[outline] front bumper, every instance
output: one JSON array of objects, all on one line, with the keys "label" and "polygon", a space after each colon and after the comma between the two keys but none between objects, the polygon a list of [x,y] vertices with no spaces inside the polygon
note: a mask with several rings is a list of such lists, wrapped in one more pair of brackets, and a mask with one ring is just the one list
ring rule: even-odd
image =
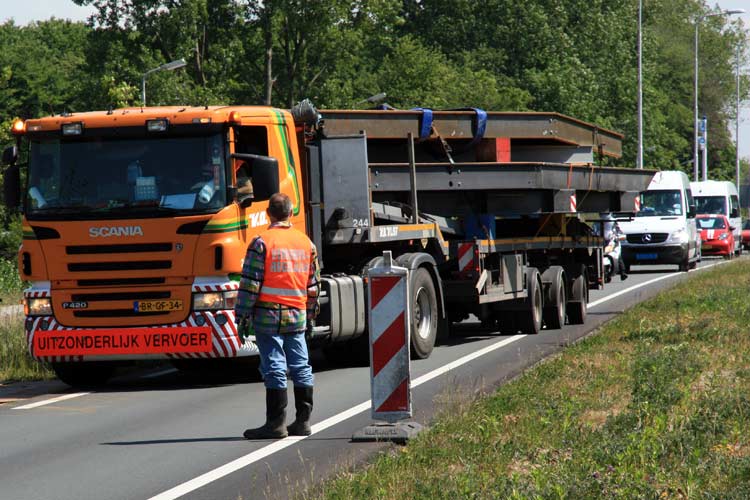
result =
[{"label": "front bumper", "polygon": [[642,264],[646,265],[661,264],[682,264],[688,260],[688,243],[682,244],[658,245],[630,245],[621,247],[623,260],[629,265],[637,265]]},{"label": "front bumper", "polygon": [[110,360],[173,359],[230,358],[259,355],[253,336],[243,342],[238,334],[233,310],[192,312],[185,322],[153,327],[85,328],[70,328],[61,326],[53,316],[27,317],[25,324],[26,339],[30,355],[38,360],[52,362]]},{"label": "front bumper", "polygon": [[703,242],[701,247],[701,251],[703,255],[728,255],[734,251],[733,244],[731,247],[729,240],[709,240]]}]

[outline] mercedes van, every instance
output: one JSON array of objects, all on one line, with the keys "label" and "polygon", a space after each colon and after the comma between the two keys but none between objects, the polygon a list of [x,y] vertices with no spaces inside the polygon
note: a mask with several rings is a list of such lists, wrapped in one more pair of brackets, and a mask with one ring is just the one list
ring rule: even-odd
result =
[{"label": "mercedes van", "polygon": [[711,180],[699,182],[691,182],[691,188],[696,204],[696,214],[716,214],[724,215],[728,218],[734,237],[735,245],[734,252],[738,256],[742,251],[742,240],[741,236],[742,222],[740,211],[739,198],[738,192],[734,183],[727,181],[718,181]]},{"label": "mercedes van", "polygon": [[622,255],[627,269],[632,265],[645,265],[676,264],[682,272],[695,267],[701,256],[700,233],[696,230],[695,207],[689,179],[685,173],[680,171],[659,171],[654,177],[646,190],[640,193],[637,204],[639,208],[632,219],[619,221],[620,227],[627,237],[622,243]]}]

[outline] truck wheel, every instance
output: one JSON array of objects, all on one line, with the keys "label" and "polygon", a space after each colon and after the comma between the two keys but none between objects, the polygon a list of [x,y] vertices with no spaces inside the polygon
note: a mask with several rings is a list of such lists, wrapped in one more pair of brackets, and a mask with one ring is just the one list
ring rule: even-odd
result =
[{"label": "truck wheel", "polygon": [[425,268],[419,268],[411,273],[410,285],[411,291],[410,303],[412,327],[411,342],[411,349],[412,357],[416,359],[425,359],[429,357],[434,347],[437,334],[439,315],[436,292],[430,273]]},{"label": "truck wheel", "polygon": [[588,281],[585,266],[582,265],[577,277],[572,280],[570,291],[570,298],[566,308],[568,319],[570,324],[584,324],[587,313],[588,291]]},{"label": "truck wheel", "polygon": [[522,310],[516,311],[516,319],[518,323],[519,330],[525,334],[538,334],[541,329],[542,324],[543,304],[543,298],[540,274],[536,268],[528,267],[526,273],[528,293]]},{"label": "truck wheel", "polygon": [[115,366],[112,364],[101,362],[60,362],[58,363],[52,363],[52,367],[59,379],[63,382],[74,387],[95,387],[103,385],[109,380],[114,372]]},{"label": "truck wheel", "polygon": [[543,313],[543,317],[544,323],[548,329],[559,329],[565,324],[566,314],[566,304],[567,300],[566,285],[564,271],[561,266],[550,266],[543,274],[542,281],[547,283],[549,277],[549,284],[546,290]]}]

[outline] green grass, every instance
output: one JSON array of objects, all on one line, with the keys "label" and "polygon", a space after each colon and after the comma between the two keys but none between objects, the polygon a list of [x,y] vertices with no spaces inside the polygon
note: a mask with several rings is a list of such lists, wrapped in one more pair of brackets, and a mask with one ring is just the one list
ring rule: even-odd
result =
[{"label": "green grass", "polygon": [[[0,383],[23,380],[34,380],[51,378],[55,375],[46,366],[33,360],[28,353],[23,325],[23,314],[15,314],[11,315],[0,315]],[[0,258],[0,307],[20,304],[24,289],[28,284],[20,280],[15,262]]]},{"label": "green grass", "polygon": [[461,498],[569,498],[573,499],[602,498],[693,498],[750,499],[750,263],[739,262],[697,274],[674,288],[616,318],[591,337],[528,372],[486,398],[454,403],[429,429],[405,447],[393,447],[361,470],[343,472],[305,496],[334,499]]},{"label": "green grass", "polygon": [[47,379],[54,378],[54,373],[45,365],[36,361],[29,355],[26,342],[26,338],[23,326],[23,314],[16,314],[12,315],[0,315],[0,383],[19,381]]}]

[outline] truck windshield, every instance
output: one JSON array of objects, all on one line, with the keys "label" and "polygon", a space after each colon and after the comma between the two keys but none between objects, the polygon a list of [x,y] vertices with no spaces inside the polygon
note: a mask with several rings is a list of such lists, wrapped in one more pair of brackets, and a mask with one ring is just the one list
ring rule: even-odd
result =
[{"label": "truck windshield", "polygon": [[641,193],[640,197],[641,207],[635,215],[639,217],[654,216],[678,216],[683,214],[683,205],[680,190],[650,190]]},{"label": "truck windshield", "polygon": [[116,140],[112,139],[61,140],[57,138],[46,140],[31,140],[26,211],[27,218],[54,219],[117,217],[154,217],[214,212],[226,205],[225,167],[221,134],[206,136],[145,138]]},{"label": "truck windshield", "polygon": [[719,214],[728,215],[726,209],[725,197],[721,196],[701,196],[695,197],[696,209],[696,213],[701,214]]}]

